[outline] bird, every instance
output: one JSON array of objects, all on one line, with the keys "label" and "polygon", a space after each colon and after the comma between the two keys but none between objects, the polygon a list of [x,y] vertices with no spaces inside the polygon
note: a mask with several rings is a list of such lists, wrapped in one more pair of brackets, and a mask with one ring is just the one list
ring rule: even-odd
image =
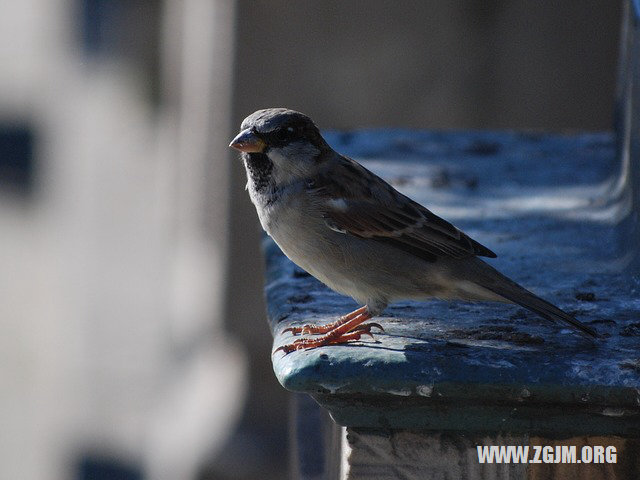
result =
[{"label": "bird", "polygon": [[534,294],[498,271],[479,257],[495,258],[496,254],[423,206],[405,195],[356,161],[335,151],[326,141],[313,121],[303,113],[285,108],[269,108],[256,111],[243,120],[240,130],[229,146],[239,151],[246,171],[248,192],[262,227],[290,260],[336,292],[353,298],[361,307],[325,325],[312,324],[284,329],[294,335],[310,335],[279,347],[284,353],[351,342],[371,333],[372,328],[384,330],[379,323],[366,322],[381,314],[390,303],[399,300],[426,300],[433,298],[448,300],[505,302],[519,305],[548,320],[567,323],[587,337],[598,337],[596,332],[559,308]]}]

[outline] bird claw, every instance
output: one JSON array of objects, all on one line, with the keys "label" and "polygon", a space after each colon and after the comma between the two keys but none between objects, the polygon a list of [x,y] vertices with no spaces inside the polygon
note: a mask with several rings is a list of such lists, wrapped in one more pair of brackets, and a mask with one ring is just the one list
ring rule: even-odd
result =
[{"label": "bird claw", "polygon": [[277,352],[282,350],[284,353],[286,355],[291,352],[296,350],[295,346],[292,344],[287,344],[279,347],[273,352],[274,354]]},{"label": "bird claw", "polygon": [[328,344],[327,338],[322,338],[320,339],[298,339],[291,343],[283,345],[277,348],[274,352],[275,353],[281,350],[286,354],[302,349],[309,349],[316,348],[323,345]]},{"label": "bird claw", "polygon": [[289,327],[283,330],[283,333],[290,332],[294,335],[314,333],[316,330],[321,328],[320,326],[313,324],[308,324],[298,327]]},{"label": "bird claw", "polygon": [[289,327],[283,330],[283,333],[290,332],[294,335],[305,334],[314,334],[312,335],[325,334],[331,332],[331,331],[346,322],[342,318],[337,321],[329,323],[324,325],[310,324],[306,324],[301,326],[293,327]]},{"label": "bird claw", "polygon": [[384,329],[379,323],[375,322],[371,322],[366,324],[362,324],[354,328],[351,332],[362,331],[367,334],[369,334],[373,339],[373,335],[371,333],[371,328],[375,327],[376,328],[380,330],[380,332],[384,332],[385,330]]},{"label": "bird claw", "polygon": [[324,325],[306,324],[301,326],[289,327],[283,330],[283,333],[290,332],[294,335],[305,334],[311,334],[315,335],[322,334],[328,334],[357,317],[363,315],[366,311],[366,305],[348,314],[341,317],[337,320]]},{"label": "bird claw", "polygon": [[340,318],[336,321],[325,325],[317,325],[311,324],[298,327],[289,327],[283,330],[283,333],[290,332],[295,335],[301,334],[324,334],[319,337],[297,339],[291,343],[280,346],[273,352],[283,351],[285,355],[294,351],[304,349],[313,349],[321,346],[341,344],[360,339],[364,335],[368,335],[373,338],[371,331],[374,327],[384,332],[384,328],[377,322],[362,323],[372,318],[368,308],[364,306]]},{"label": "bird claw", "polygon": [[307,334],[316,334],[325,333],[331,329],[324,326],[313,324],[307,324],[302,326],[296,327],[289,327],[283,330],[283,333],[290,332],[294,335]]},{"label": "bird claw", "polygon": [[366,324],[362,324],[357,326],[348,332],[337,335],[334,333],[330,333],[321,337],[297,339],[291,343],[280,346],[273,352],[283,351],[285,355],[298,350],[308,350],[328,345],[336,345],[359,340],[361,339],[362,335],[369,335],[372,339],[374,337],[370,330],[375,327],[384,332],[383,326],[375,322],[371,322]]}]

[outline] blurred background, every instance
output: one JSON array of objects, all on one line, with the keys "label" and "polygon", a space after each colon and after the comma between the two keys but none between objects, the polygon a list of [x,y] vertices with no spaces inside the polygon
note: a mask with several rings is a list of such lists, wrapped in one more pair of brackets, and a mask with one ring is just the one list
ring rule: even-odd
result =
[{"label": "blurred background", "polygon": [[0,4],[0,432],[0,478],[28,480],[69,479],[279,479],[288,477],[287,394],[273,377],[270,360],[271,338],[264,315],[259,225],[245,192],[242,166],[227,145],[244,117],[260,107],[285,106],[307,112],[321,128],[400,127],[448,129],[537,129],[564,131],[611,129],[622,2],[610,0],[537,1],[513,0],[408,1],[160,0],[3,0]]}]

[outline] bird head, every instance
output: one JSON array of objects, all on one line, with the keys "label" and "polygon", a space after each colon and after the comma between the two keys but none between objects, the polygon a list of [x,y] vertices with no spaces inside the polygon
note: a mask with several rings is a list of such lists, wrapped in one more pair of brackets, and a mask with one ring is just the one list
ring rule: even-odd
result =
[{"label": "bird head", "polygon": [[241,125],[241,131],[231,142],[229,146],[241,152],[246,164],[268,162],[271,174],[280,182],[289,182],[299,178],[303,178],[311,174],[324,153],[332,150],[321,135],[317,127],[310,118],[299,112],[283,108],[270,108],[257,111],[245,118]]}]

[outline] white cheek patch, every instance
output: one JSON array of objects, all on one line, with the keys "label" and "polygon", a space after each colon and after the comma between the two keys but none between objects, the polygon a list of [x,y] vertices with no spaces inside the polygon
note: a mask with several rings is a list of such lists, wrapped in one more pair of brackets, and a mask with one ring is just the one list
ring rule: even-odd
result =
[{"label": "white cheek patch", "polygon": [[309,144],[301,142],[296,142],[281,148],[269,148],[267,155],[274,165],[273,177],[276,183],[281,184],[285,184],[290,183],[309,174],[315,163],[315,159],[319,152],[316,148]]},{"label": "white cheek patch", "polygon": [[286,153],[282,149],[270,148],[267,155],[274,164],[282,164],[286,162],[287,162]]},{"label": "white cheek patch", "polygon": [[339,211],[344,212],[348,210],[348,205],[345,199],[341,198],[337,198],[333,199],[330,199],[326,202],[329,207]]}]

